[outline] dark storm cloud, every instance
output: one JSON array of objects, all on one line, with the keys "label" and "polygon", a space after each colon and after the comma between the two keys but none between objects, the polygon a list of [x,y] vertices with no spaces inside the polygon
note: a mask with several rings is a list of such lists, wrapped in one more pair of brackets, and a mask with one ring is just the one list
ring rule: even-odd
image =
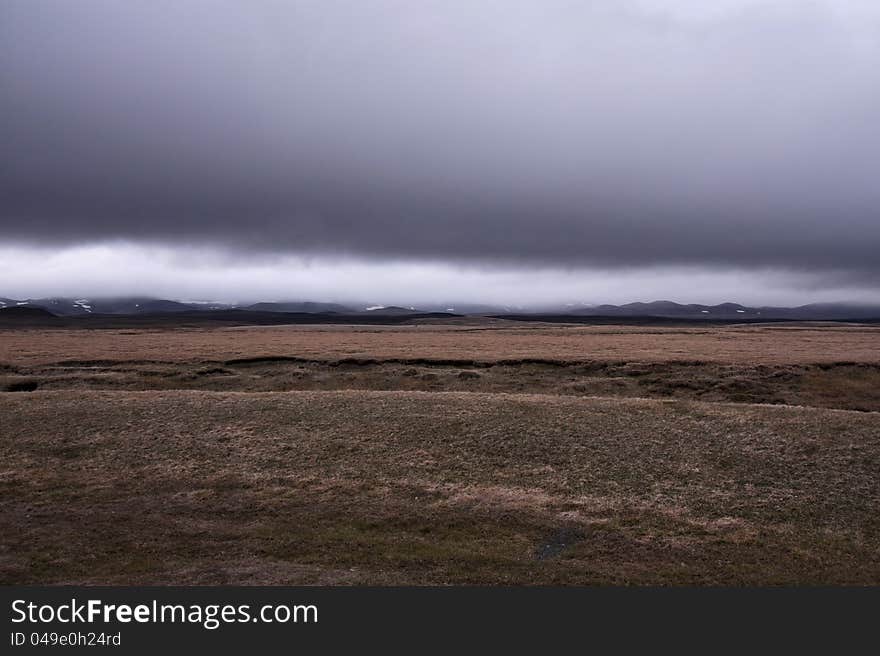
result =
[{"label": "dark storm cloud", "polygon": [[66,244],[110,239],[229,246],[244,252],[346,253],[382,257],[515,261],[580,266],[692,264],[735,267],[757,265],[822,270],[872,281],[880,275],[880,77],[880,22],[869,2],[728,2],[712,15],[700,15],[700,2],[390,0],[239,2],[5,0],[0,7],[0,143],[0,240]]}]

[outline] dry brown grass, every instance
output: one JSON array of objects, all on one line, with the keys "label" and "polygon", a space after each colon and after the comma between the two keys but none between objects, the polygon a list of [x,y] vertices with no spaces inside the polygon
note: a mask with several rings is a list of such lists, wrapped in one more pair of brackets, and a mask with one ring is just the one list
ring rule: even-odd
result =
[{"label": "dry brown grass", "polygon": [[489,361],[530,358],[576,361],[611,360],[666,362],[679,360],[742,364],[796,364],[846,361],[880,363],[880,326],[783,326],[779,325],[702,327],[567,326],[530,324],[507,327],[481,326],[442,326],[425,324],[406,326],[284,326],[196,329],[154,329],[98,330],[42,329],[0,330],[0,363],[43,364],[67,360],[161,361],[226,360],[245,357],[286,355],[330,360],[348,357],[393,358],[470,359]]},{"label": "dry brown grass", "polygon": [[42,392],[0,395],[0,412],[4,418],[0,571],[4,582],[204,583],[640,583],[679,584],[880,583],[880,415],[868,413],[765,406],[496,394],[378,392],[209,393],[210,392]]},{"label": "dry brown grass", "polygon": [[134,391],[138,390],[277,391],[358,389],[369,390],[504,392],[586,396],[616,396],[628,398],[671,398],[713,401],[799,405],[880,412],[880,363],[823,363],[807,365],[753,365],[704,362],[621,362],[597,361],[587,362],[516,360],[494,361],[408,359],[400,361],[362,358],[328,361],[281,357],[250,360],[162,362],[68,361],[54,364],[9,366],[0,372],[0,391],[19,391],[80,389]]},{"label": "dry brown grass", "polygon": [[712,329],[421,326],[386,328],[267,328],[147,331],[9,330],[0,334],[0,389],[33,389],[0,394],[0,583],[617,583],[692,584],[880,583],[880,371],[876,328],[735,327]]}]

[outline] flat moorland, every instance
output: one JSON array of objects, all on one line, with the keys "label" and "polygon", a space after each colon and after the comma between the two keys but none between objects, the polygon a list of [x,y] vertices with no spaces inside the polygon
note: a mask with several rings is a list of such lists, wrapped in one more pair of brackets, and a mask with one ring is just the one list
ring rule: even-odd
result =
[{"label": "flat moorland", "polygon": [[137,330],[0,330],[0,416],[0,583],[239,583],[424,584],[439,583],[814,584],[880,584],[880,330],[857,326],[767,326],[689,328],[512,326],[297,327]]},{"label": "flat moorland", "polygon": [[252,326],[213,328],[96,329],[0,329],[0,363],[37,364],[62,361],[225,360],[250,357],[288,355],[329,360],[350,357],[386,359],[393,358],[470,359],[489,361],[531,358],[578,361],[593,360],[664,361],[677,360],[756,364],[784,364],[849,361],[880,363],[880,326],[787,324],[664,327],[640,326],[567,326],[505,322],[500,325],[450,325],[422,324],[399,326]]}]

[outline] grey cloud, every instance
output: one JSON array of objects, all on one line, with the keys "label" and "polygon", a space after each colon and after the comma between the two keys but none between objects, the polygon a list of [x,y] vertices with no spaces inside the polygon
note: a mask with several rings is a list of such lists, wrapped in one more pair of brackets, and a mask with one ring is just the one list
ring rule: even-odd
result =
[{"label": "grey cloud", "polygon": [[696,2],[615,2],[422,0],[196,2],[6,0],[0,7],[0,141],[5,145],[0,174],[0,240],[64,245],[113,239],[178,244],[214,244],[256,254],[271,251],[379,257],[613,267],[652,265],[763,266],[821,271],[875,283],[880,279],[880,130],[880,14],[865,3],[733,2],[710,17],[699,17]]}]

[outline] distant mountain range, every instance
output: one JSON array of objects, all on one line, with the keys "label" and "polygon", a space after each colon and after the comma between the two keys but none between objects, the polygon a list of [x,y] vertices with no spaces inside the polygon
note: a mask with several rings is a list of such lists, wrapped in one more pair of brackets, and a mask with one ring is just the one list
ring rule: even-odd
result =
[{"label": "distant mountain range", "polygon": [[566,313],[582,316],[636,316],[697,319],[764,319],[821,320],[870,319],[880,318],[880,305],[866,305],[843,303],[831,303],[811,304],[795,307],[777,307],[771,306],[751,307],[729,302],[715,305],[681,304],[670,301],[656,301],[649,303],[636,302],[622,305],[602,305],[573,309]]},{"label": "distant mountain range", "polygon": [[236,305],[214,302],[186,302],[140,297],[100,299],[47,298],[18,300],[0,297],[0,308],[17,307],[41,308],[60,316],[72,316],[96,314],[121,315],[130,315],[225,310],[236,309],[266,312],[328,313],[326,312],[352,313],[358,310],[334,303],[296,302],[261,303]]},{"label": "distant mountain range", "polygon": [[371,305],[346,305],[311,301],[265,302],[250,304],[229,304],[214,302],[179,301],[141,297],[120,298],[46,298],[18,300],[0,297],[0,310],[11,308],[45,309],[55,315],[69,317],[92,315],[145,315],[200,312],[237,311],[276,313],[402,316],[412,314],[436,313],[521,317],[637,317],[696,320],[843,320],[880,320],[880,305],[844,303],[821,303],[794,307],[746,306],[735,303],[723,303],[715,305],[683,304],[670,301],[637,302],[620,305],[567,305],[537,309],[473,304],[424,304],[418,307]]}]

